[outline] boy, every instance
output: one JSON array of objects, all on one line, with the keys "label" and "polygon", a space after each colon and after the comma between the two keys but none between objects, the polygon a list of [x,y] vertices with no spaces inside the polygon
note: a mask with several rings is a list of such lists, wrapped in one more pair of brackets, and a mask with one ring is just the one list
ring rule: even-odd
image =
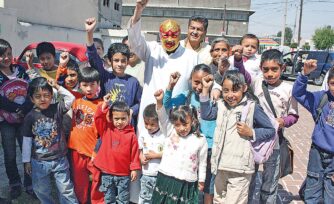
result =
[{"label": "boy", "polygon": [[[98,170],[91,165],[91,161],[95,145],[97,141],[98,135],[93,118],[97,108],[98,103],[102,101],[98,96],[98,92],[100,84],[99,73],[94,69],[90,67],[84,67],[79,70],[78,75],[80,88],[84,97],[76,99],[73,103],[72,107],[73,111],[72,124],[72,128],[68,143],[68,147],[72,150],[71,153],[72,175],[75,192],[80,203],[87,203],[89,191],[91,188],[90,196],[92,204],[99,203],[103,203],[103,194],[98,191],[99,179],[100,174]],[[91,187],[89,188],[89,175],[91,174],[93,178]]]},{"label": "boy", "polygon": [[[305,203],[334,203],[334,199],[333,195],[334,189],[334,137],[333,139],[334,131],[334,68],[331,68],[328,72],[328,91],[323,91],[311,92],[307,91],[308,75],[317,68],[317,60],[307,60],[304,64],[304,68],[297,78],[293,86],[292,94],[300,104],[310,112],[315,121],[315,126],[312,135],[312,143],[309,156],[307,171],[306,184],[304,198]],[[317,110],[323,100],[322,98],[327,95],[326,103],[322,104],[321,111]]]},{"label": "boy", "polygon": [[[64,88],[60,86],[54,81],[48,81],[43,77],[37,77],[29,84],[28,93],[35,106],[26,116],[24,120],[23,131],[22,130],[23,137],[22,160],[24,164],[24,168],[27,173],[32,175],[32,179],[33,189],[41,203],[54,203],[51,194],[51,189],[50,176],[52,175],[56,181],[60,203],[67,203],[72,204],[78,202],[74,192],[73,185],[70,179],[69,164],[66,155],[67,150],[65,136],[62,129],[62,117],[71,107],[74,96]],[[62,100],[55,104],[51,104],[53,92],[53,87],[57,90],[59,94],[63,96]]]},{"label": "boy", "polygon": [[90,18],[85,21],[85,25],[87,33],[87,51],[90,63],[92,63],[92,67],[98,70],[101,80],[101,96],[111,92],[113,101],[124,101],[130,108],[130,118],[132,118],[132,123],[135,127],[139,110],[139,106],[141,97],[142,89],[137,79],[127,74],[125,74],[125,70],[127,66],[130,55],[130,51],[128,47],[121,43],[115,43],[110,46],[108,50],[108,57],[111,63],[113,71],[112,74],[104,69],[103,64],[98,55],[93,41],[93,33],[96,26],[96,22],[95,18]]},{"label": "boy", "polygon": [[[271,115],[274,119],[274,114],[269,105],[264,95],[263,86],[267,87],[269,94],[277,115],[276,121],[279,123],[279,129],[282,129],[290,127],[298,121],[298,108],[296,100],[292,97],[292,85],[285,82],[280,79],[281,73],[284,68],[283,54],[277,50],[273,49],[265,51],[262,55],[260,66],[263,75],[252,81],[253,81],[252,86],[255,96],[258,97],[260,105],[264,110],[267,115]],[[278,181],[280,177],[280,146],[278,140],[277,140],[272,154],[267,161],[263,164],[262,183],[260,190],[260,203],[264,203],[275,204],[276,202],[278,186]],[[255,187],[255,181],[256,173],[253,176],[250,188],[249,197],[249,201],[253,200],[253,195]],[[256,165],[256,172],[257,172],[259,165]]]},{"label": "boy", "polygon": [[129,191],[130,179],[133,183],[137,178],[137,170],[141,169],[139,158],[138,140],[133,127],[129,124],[130,118],[130,108],[125,104],[127,103],[116,101],[109,109],[109,105],[111,102],[111,95],[107,94],[104,98],[104,102],[98,106],[94,118],[96,127],[101,139],[101,145],[93,162],[96,167],[100,169],[102,173],[100,191],[104,193],[104,199],[105,203],[129,203],[130,196]]},{"label": "boy", "polygon": [[161,159],[163,150],[163,146],[165,138],[165,135],[160,130],[158,116],[156,110],[156,104],[149,104],[144,110],[143,115],[144,119],[145,127],[147,131],[140,135],[138,140],[139,144],[140,153],[140,157],[142,168],[141,187],[139,198],[139,204],[144,203],[146,204],[154,202],[151,200],[157,177],[159,166]]}]

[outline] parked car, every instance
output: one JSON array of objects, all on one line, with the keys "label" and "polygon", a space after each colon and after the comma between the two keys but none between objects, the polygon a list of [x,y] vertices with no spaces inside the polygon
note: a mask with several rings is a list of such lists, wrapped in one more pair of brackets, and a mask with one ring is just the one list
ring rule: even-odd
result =
[{"label": "parked car", "polygon": [[309,79],[311,79],[314,83],[314,84],[319,86],[322,85],[325,76],[327,72],[334,64],[334,54],[333,52],[323,51],[293,51],[295,52],[290,52],[284,55],[283,57],[284,61],[286,64],[286,68],[282,75],[282,78],[296,77],[301,71],[305,61],[309,59],[316,59],[317,61],[317,69],[310,74]]},{"label": "parked car", "polygon": [[[88,58],[86,54],[86,46],[79,44],[67,42],[53,41],[50,42],[55,46],[56,51],[56,55],[55,59],[57,65],[59,61],[59,57],[62,52],[66,51],[70,53],[70,58],[78,63],[79,65],[88,61]],[[21,65],[27,69],[27,65],[25,57],[25,53],[30,50],[34,53],[34,56],[33,63],[36,68],[40,68],[42,67],[37,57],[36,52],[36,48],[38,44],[39,43],[32,43],[27,46],[21,53],[17,58],[14,58],[14,63],[17,64]]]}]

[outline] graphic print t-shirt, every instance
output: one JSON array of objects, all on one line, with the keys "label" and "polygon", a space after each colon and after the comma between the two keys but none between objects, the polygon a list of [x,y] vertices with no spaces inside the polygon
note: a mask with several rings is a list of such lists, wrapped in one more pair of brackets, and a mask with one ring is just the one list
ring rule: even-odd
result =
[{"label": "graphic print t-shirt", "polygon": [[24,122],[22,135],[26,137],[32,137],[32,158],[39,160],[51,160],[59,158],[65,155],[67,150],[65,137],[61,128],[61,121],[60,117],[68,111],[65,107],[64,103],[62,101],[56,104],[51,104],[48,109],[41,111],[37,109],[31,110],[25,118]]}]

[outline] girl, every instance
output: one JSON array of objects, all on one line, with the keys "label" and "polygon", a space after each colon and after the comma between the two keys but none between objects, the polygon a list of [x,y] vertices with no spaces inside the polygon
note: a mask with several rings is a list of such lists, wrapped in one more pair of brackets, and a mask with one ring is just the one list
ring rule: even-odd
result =
[{"label": "girl", "polygon": [[[201,117],[207,120],[216,119],[216,127],[214,135],[214,141],[212,149],[211,166],[211,172],[216,175],[215,182],[214,203],[227,203],[231,204],[236,203],[247,203],[248,195],[248,190],[252,175],[254,172],[254,163],[251,145],[251,141],[267,139],[275,135],[275,131],[268,117],[259,106],[250,98],[249,94],[246,94],[248,88],[244,76],[236,70],[230,70],[225,73],[222,84],[223,100],[219,100],[216,107],[210,104],[208,93],[213,81],[213,75],[208,75],[202,79],[203,89],[200,97]],[[244,121],[240,123],[240,119],[245,111],[245,108],[248,113]]]},{"label": "girl", "polygon": [[167,137],[164,144],[164,150],[158,173],[157,180],[152,199],[153,203],[182,203],[193,204],[198,203],[198,190],[203,190],[206,173],[207,143],[204,137],[199,134],[199,124],[196,112],[190,106],[182,105],[172,110],[168,119],[165,108],[163,106],[163,90],[159,90],[154,94],[157,101],[157,111],[161,129]]},{"label": "girl", "polygon": [[[202,91],[202,78],[206,76],[211,74],[211,68],[204,64],[200,64],[195,66],[191,74],[191,78],[190,78],[192,89],[181,94],[175,97],[176,98],[171,98],[173,89],[177,82],[179,78],[180,74],[177,72],[171,74],[170,81],[164,96],[163,100],[163,104],[166,109],[170,109],[172,106],[187,105],[192,105],[196,110],[199,117],[200,113],[200,106],[199,95]],[[207,161],[206,176],[204,190],[204,203],[208,204],[212,203],[213,196],[214,190],[213,191],[214,179],[211,173],[211,163],[210,165],[211,152],[213,141],[214,130],[216,126],[216,120],[204,120],[199,118],[200,126],[200,131],[206,138],[208,145],[208,152]]]},{"label": "girl", "polygon": [[[21,179],[18,170],[16,160],[16,140],[17,140],[21,149],[22,145],[22,136],[20,132],[23,117],[22,113],[28,103],[24,103],[26,98],[29,79],[28,75],[26,73],[24,68],[20,66],[11,64],[13,58],[11,45],[5,39],[0,39],[0,82],[1,92],[0,100],[1,98],[0,119],[0,128],[2,140],[2,145],[4,153],[5,166],[8,179],[9,179],[10,191],[10,195],[12,199],[14,199],[21,195]],[[33,196],[31,184],[31,178],[25,173],[24,181],[24,185],[26,188],[26,192]]]}]

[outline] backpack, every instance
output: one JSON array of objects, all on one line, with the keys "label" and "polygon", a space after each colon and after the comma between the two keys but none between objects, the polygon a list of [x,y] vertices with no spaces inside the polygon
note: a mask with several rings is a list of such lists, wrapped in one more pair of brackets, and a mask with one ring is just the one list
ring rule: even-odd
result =
[{"label": "backpack", "polygon": [[[269,118],[271,123],[275,129],[275,135],[265,140],[251,142],[252,149],[254,160],[257,164],[261,164],[267,161],[273,152],[274,147],[276,142],[278,139],[278,124],[275,118],[274,118],[270,115],[268,115]],[[240,120],[241,122],[245,122],[249,110],[250,102],[247,102],[242,111]]]}]

